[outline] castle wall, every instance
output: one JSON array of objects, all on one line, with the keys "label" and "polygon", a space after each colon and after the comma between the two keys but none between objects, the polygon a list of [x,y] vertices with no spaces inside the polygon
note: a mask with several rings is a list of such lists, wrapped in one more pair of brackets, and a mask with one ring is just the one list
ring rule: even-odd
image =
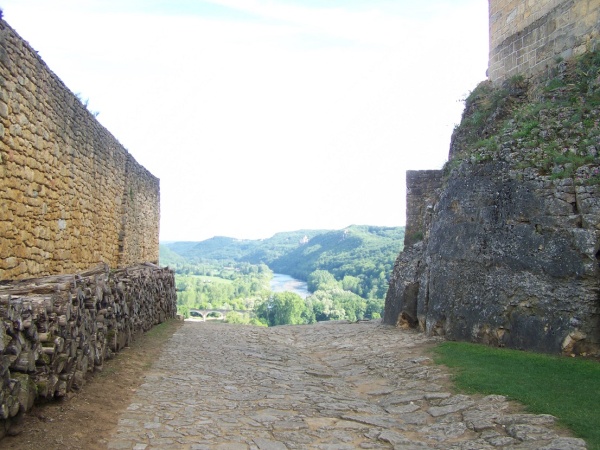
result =
[{"label": "castle wall", "polygon": [[137,163],[127,151],[95,118],[82,103],[46,65],[34,50],[5,22],[0,20],[0,237],[0,279],[15,279],[81,271],[102,261],[114,268],[145,261],[158,261],[159,204],[159,180]]},{"label": "castle wall", "polygon": [[498,83],[518,74],[536,75],[553,66],[558,57],[567,58],[581,54],[600,43],[600,0],[489,0],[490,47],[488,77],[493,83]]}]

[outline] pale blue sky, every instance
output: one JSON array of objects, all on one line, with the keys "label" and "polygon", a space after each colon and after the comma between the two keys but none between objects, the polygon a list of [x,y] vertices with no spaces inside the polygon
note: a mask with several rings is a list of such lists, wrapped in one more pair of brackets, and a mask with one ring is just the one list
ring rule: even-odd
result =
[{"label": "pale blue sky", "polygon": [[89,109],[100,112],[98,118],[141,163],[161,180],[161,240],[199,240],[218,235],[246,238],[265,238],[277,232],[308,228],[340,229],[352,224],[395,226],[405,224],[405,170],[441,168],[446,159],[452,129],[460,119],[465,95],[485,78],[488,47],[487,1],[483,0],[328,0],[218,0],[208,1],[186,0],[0,0],[6,21],[22,35],[72,91],[89,99]]}]

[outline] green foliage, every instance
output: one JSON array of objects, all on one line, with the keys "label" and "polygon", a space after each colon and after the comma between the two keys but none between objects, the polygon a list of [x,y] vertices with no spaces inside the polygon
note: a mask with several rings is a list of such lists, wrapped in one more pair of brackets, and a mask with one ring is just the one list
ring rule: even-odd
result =
[{"label": "green foliage", "polygon": [[172,249],[193,261],[220,260],[224,260],[235,261],[248,252],[254,249],[257,241],[249,240],[242,240],[226,237],[217,236],[200,242],[190,243],[194,245],[187,243],[181,243],[182,245],[175,244],[171,246]]},{"label": "green foliage", "polygon": [[595,161],[595,157],[589,155],[583,156],[569,150],[565,151],[551,150],[546,152],[546,157],[542,159],[541,164],[542,173],[551,173],[551,179],[561,179],[574,177],[576,170],[580,167],[586,164],[592,163]]},{"label": "green foliage", "polygon": [[367,300],[349,291],[338,288],[324,290],[318,290],[306,299],[307,304],[312,308],[316,321],[343,320],[348,320],[353,321],[367,319],[375,319],[380,318],[383,311],[384,303],[384,299],[371,299]]},{"label": "green foliage", "polygon": [[[230,264],[215,262],[195,265],[191,264],[185,264],[182,269],[184,273],[175,273],[176,281],[178,312],[189,318],[189,309],[218,309],[251,310],[260,302],[270,294],[270,280],[273,273],[264,265],[256,266],[245,263]],[[215,275],[197,275],[198,272],[210,273]]]},{"label": "green foliage", "polygon": [[489,81],[481,82],[469,95],[465,101],[465,108],[461,122],[455,129],[453,135],[453,146],[461,148],[463,154],[453,156],[454,166],[446,164],[443,171],[448,175],[461,161],[468,160],[477,163],[491,159],[490,154],[497,152],[499,148],[499,144],[495,136],[502,125],[502,119],[508,115],[514,104],[518,104],[523,97],[527,87],[527,82],[520,76],[514,76],[503,83],[502,87],[496,87]]},{"label": "green foliage", "polygon": [[365,319],[375,319],[380,318],[383,311],[384,299],[371,299],[367,300],[347,290],[341,289],[332,277],[328,277],[326,271],[319,271],[325,282],[321,284],[321,288],[304,300],[296,294],[285,292],[272,294],[267,300],[257,306],[255,311],[258,319],[263,321],[270,326],[289,324],[309,324],[316,321],[345,320],[353,321]]},{"label": "green foliage", "polygon": [[309,275],[309,283],[315,292],[305,300],[296,294],[288,292],[272,293],[269,289],[269,283],[272,276],[271,271],[258,271],[256,267],[243,263],[233,267],[217,267],[214,261],[210,266],[210,271],[218,272],[229,278],[188,274],[176,274],[176,286],[178,293],[178,313],[189,319],[191,309],[220,309],[235,310],[227,314],[226,322],[234,324],[245,324],[265,326],[272,326],[288,324],[308,324],[316,321],[373,319],[381,318],[385,301],[381,298],[364,299],[350,290],[359,289],[360,277],[346,276],[338,282],[332,274],[324,270],[317,270]]},{"label": "green foliage", "polygon": [[565,86],[565,81],[559,78],[553,78],[548,81],[544,87],[545,92],[551,92],[556,90]]},{"label": "green foliage", "polygon": [[298,247],[305,237],[310,239],[319,234],[325,233],[325,230],[298,230],[300,231],[278,233],[268,239],[258,240],[247,240],[218,236],[199,242],[176,242],[165,244],[172,251],[186,258],[188,262],[197,263],[208,261],[225,261],[246,262],[254,265],[263,264],[269,265],[273,260]]},{"label": "green foliage", "polygon": [[508,80],[499,88],[493,87],[489,81],[485,81],[479,84],[469,95],[465,101],[465,112],[461,123],[458,128],[462,131],[475,136],[481,136],[481,130],[492,123],[498,115],[499,111],[509,106],[511,102],[511,98],[520,95],[527,84],[522,76],[518,75],[512,77]]},{"label": "green foliage", "polygon": [[261,326],[266,327],[267,325],[266,323],[255,317],[251,317],[249,314],[241,313],[234,311],[228,313],[225,321],[226,323],[242,325],[246,325]]},{"label": "green foliage", "polygon": [[482,139],[478,141],[474,144],[474,148],[479,149],[481,149],[489,151],[495,151],[498,147],[498,145],[495,138],[491,137],[492,138]]},{"label": "green foliage", "polygon": [[[245,262],[252,266],[263,267],[262,271],[270,269],[276,272],[288,274],[302,280],[308,280],[309,275],[317,270],[328,271],[338,282],[348,276],[354,277],[353,286],[348,289],[364,298],[383,298],[387,291],[389,276],[398,253],[402,250],[404,237],[404,227],[351,226],[346,229],[337,231],[305,230],[286,233],[279,233],[268,239],[253,241],[219,237],[200,242],[175,242],[161,246],[161,264],[167,263],[179,274],[210,275],[224,276],[216,265],[237,265]],[[173,254],[180,256],[183,260],[177,259]],[[305,236],[309,242],[304,243]]]},{"label": "green foliage", "polygon": [[585,181],[586,186],[587,185],[600,185],[600,170],[599,168],[595,168],[590,175]]},{"label": "green foliage", "polygon": [[186,319],[190,317],[190,307],[187,305],[177,305],[177,313],[181,315]]},{"label": "green foliage", "polygon": [[[160,245],[160,260],[175,270],[178,295],[178,312],[188,318],[192,309],[226,309],[250,312],[242,314],[228,313],[228,323],[274,325],[311,323],[317,320],[354,320],[380,318],[383,311],[383,303],[394,262],[403,245],[404,228],[352,226],[340,231],[317,231],[303,230],[291,233],[278,233],[273,238],[260,241],[248,241],[219,237],[200,242],[177,242]],[[287,292],[273,294],[270,290],[271,271],[266,262],[275,270],[307,281],[308,287],[313,294],[305,300],[295,294]]]},{"label": "green foliage", "polygon": [[332,274],[325,270],[317,270],[309,274],[307,281],[308,290],[312,292],[319,290],[333,289],[338,287],[338,282]]},{"label": "green foliage", "polygon": [[166,245],[160,243],[159,248],[159,255],[161,266],[166,266],[173,267],[179,264],[185,264],[186,259],[174,251]]},{"label": "green foliage", "polygon": [[319,235],[327,232],[327,230],[300,230],[292,232],[284,232],[278,233],[268,239],[257,241],[258,245],[250,252],[244,255],[241,260],[254,264],[263,263],[271,267],[272,262],[293,250],[304,244],[305,240],[309,241]]},{"label": "green foliage", "polygon": [[521,121],[537,121],[539,111],[555,111],[561,108],[565,110],[554,119],[553,129],[561,130],[556,134],[548,136],[540,146],[542,150],[542,157],[538,159],[530,159],[529,165],[538,168],[542,175],[550,175],[550,179],[574,178],[576,182],[596,184],[593,174],[586,179],[577,179],[576,175],[582,166],[598,164],[597,152],[599,151],[600,133],[596,108],[600,107],[600,86],[597,81],[600,74],[600,52],[587,52],[578,58],[565,62],[556,77],[549,80],[543,88],[538,104],[543,106],[523,111]]},{"label": "green foliage", "polygon": [[486,81],[477,86],[467,98],[461,124],[455,128],[452,140],[452,159],[443,167],[446,177],[462,165],[475,164],[490,161],[508,162],[518,169],[529,172],[526,176],[535,176],[535,172],[552,180],[571,178],[578,184],[595,184],[599,183],[592,171],[599,166],[600,140],[600,126],[598,117],[600,105],[600,51],[595,51],[559,63],[552,74],[547,79],[537,78],[528,83],[521,77],[514,77],[498,87]]},{"label": "green foliage", "polygon": [[600,407],[600,364],[596,361],[551,356],[504,349],[500,349],[474,344],[451,342],[445,342],[434,349],[436,362],[454,369],[456,385],[467,393],[501,394],[524,404],[530,412],[550,414],[559,418],[561,422],[587,441],[589,448],[600,449]]},{"label": "green foliage", "polygon": [[298,294],[287,292],[275,293],[266,301],[259,305],[255,312],[258,318],[263,320],[270,326],[284,325],[289,324],[294,325],[305,324],[314,322],[314,315],[305,302]]},{"label": "green foliage", "polygon": [[357,277],[349,275],[345,275],[342,280],[341,282],[341,286],[343,290],[349,291],[357,294],[360,290],[360,285],[361,281],[359,277]]},{"label": "green foliage", "polygon": [[513,138],[525,138],[531,135],[532,130],[536,129],[539,125],[538,121],[534,119],[529,119],[519,124],[520,125],[519,129],[512,133]]},{"label": "green foliage", "polygon": [[[334,276],[336,280],[341,281],[347,276],[358,278],[359,282],[352,291],[364,298],[383,298],[387,290],[389,278],[397,255],[402,250],[404,237],[404,227],[390,228],[386,227],[352,226],[344,230],[327,232],[315,237],[307,244],[301,246],[277,259],[268,266],[276,272],[289,274],[297,278],[308,281],[309,275],[317,270],[325,270]],[[309,285],[309,290],[316,290]]]}]

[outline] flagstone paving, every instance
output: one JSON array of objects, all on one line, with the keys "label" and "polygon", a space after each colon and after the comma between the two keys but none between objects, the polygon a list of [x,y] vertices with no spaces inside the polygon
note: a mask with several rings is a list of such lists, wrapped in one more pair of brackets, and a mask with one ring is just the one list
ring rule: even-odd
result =
[{"label": "flagstone paving", "polygon": [[448,372],[442,367],[433,364],[427,350],[437,341],[422,334],[381,325],[376,321],[355,323],[326,322],[307,326],[283,326],[270,328],[208,323],[188,322],[175,333],[139,388],[132,403],[120,418],[117,431],[109,440],[108,449],[232,449],[272,450],[297,449],[344,450],[349,449],[549,449],[561,450],[586,448],[584,441],[564,436],[552,416],[524,414],[502,396],[470,396],[452,393]]}]

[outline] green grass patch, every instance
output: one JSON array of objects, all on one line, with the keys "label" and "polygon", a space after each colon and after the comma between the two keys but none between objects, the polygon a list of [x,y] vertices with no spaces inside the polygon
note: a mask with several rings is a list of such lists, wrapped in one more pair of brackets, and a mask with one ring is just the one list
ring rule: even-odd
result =
[{"label": "green grass patch", "polygon": [[495,137],[490,137],[492,138],[482,139],[476,142],[473,147],[476,149],[483,149],[487,151],[493,151],[491,152],[497,151],[498,147]]},{"label": "green grass patch", "polygon": [[513,137],[516,138],[522,138],[529,137],[532,131],[532,130],[536,129],[539,125],[539,122],[536,120],[531,120],[531,119],[522,123],[521,122],[519,129],[513,133]]},{"label": "green grass patch", "polygon": [[169,319],[159,324],[154,326],[149,330],[145,333],[146,339],[152,339],[159,340],[168,339],[176,330],[181,324],[180,320],[174,319]]},{"label": "green grass patch", "polygon": [[561,88],[565,86],[565,81],[559,78],[553,78],[546,83],[545,90],[547,92],[551,92],[557,89]]},{"label": "green grass patch", "polygon": [[558,418],[561,424],[569,428],[579,437],[585,439],[590,449],[600,449],[600,363],[596,361],[547,355],[506,349],[493,348],[477,344],[457,342],[445,342],[433,349],[435,362],[445,365],[454,371],[454,380],[458,389],[467,393],[494,394],[504,395],[523,404],[530,413],[550,414]]},{"label": "green grass patch", "polygon": [[[512,77],[500,86],[487,82],[480,83],[465,100],[465,109],[461,123],[455,128],[453,145],[461,151],[454,153],[453,158],[476,163],[489,160],[485,156],[490,156],[507,147],[534,151],[543,154],[543,158],[527,157],[520,165],[537,169],[540,175],[549,176],[554,180],[575,177],[577,170],[583,165],[597,163],[597,157],[587,156],[593,153],[590,149],[597,146],[598,139],[597,126],[597,109],[600,105],[600,88],[597,82],[600,71],[600,51],[594,51],[568,61],[553,70],[554,74],[548,79],[525,80],[522,76]],[[447,165],[443,170],[447,176],[455,166]],[[560,148],[569,148],[569,153],[562,152]],[[586,180],[576,180],[577,183],[586,183]],[[595,179],[589,183],[597,184]]]},{"label": "green grass patch", "polygon": [[585,180],[585,184],[588,185],[600,185],[600,176],[596,176],[592,177],[588,178],[590,179]]}]

